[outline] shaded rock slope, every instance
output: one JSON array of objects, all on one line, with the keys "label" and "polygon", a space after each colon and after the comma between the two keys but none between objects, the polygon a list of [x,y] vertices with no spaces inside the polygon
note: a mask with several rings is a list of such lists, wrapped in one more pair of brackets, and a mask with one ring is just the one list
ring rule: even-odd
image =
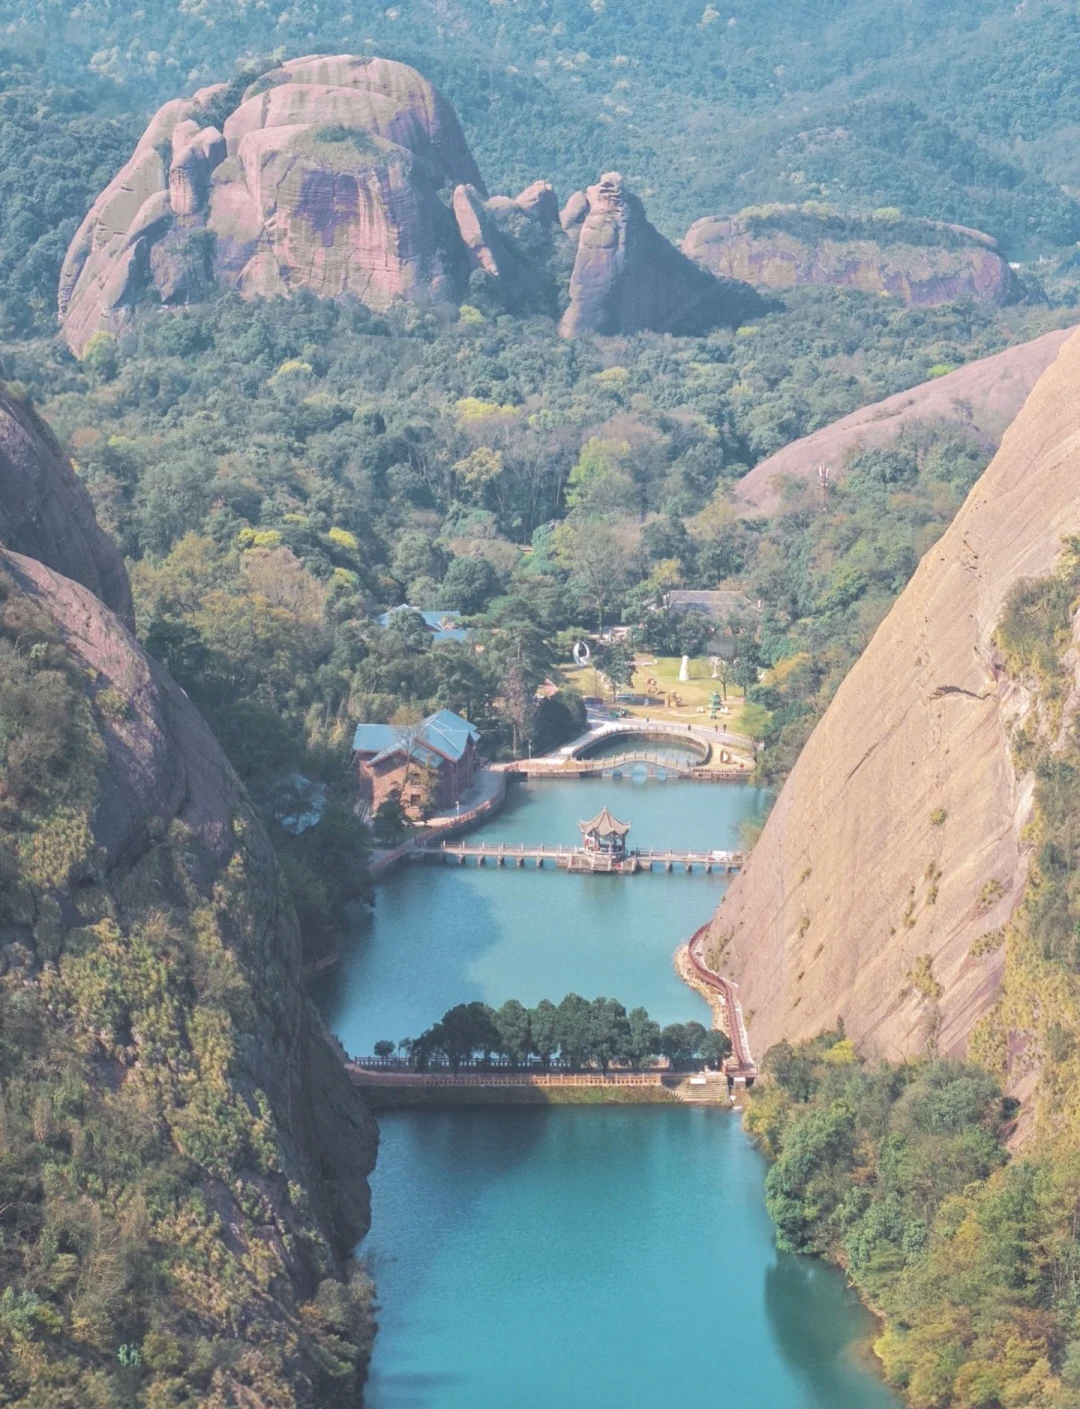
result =
[{"label": "shaded rock slope", "polygon": [[[370,1340],[370,1296],[348,1278],[344,1258],[369,1225],[367,1175],[375,1160],[377,1130],[321,1029],[303,986],[298,925],[268,838],[215,739],[186,696],[88,586],[54,570],[58,563],[77,569],[80,547],[23,512],[31,498],[82,505],[45,429],[19,415],[21,461],[0,462],[0,517],[7,546],[0,549],[0,1001],[5,1233],[0,1249],[0,1281],[50,1329],[32,1356],[7,1321],[0,1328],[0,1379],[13,1402],[31,1402],[47,1388],[51,1403],[128,1402],[119,1345],[141,1345],[140,1396],[161,1403],[340,1405],[355,1402]],[[97,565],[118,605],[131,608],[126,579],[105,553]],[[71,513],[92,549],[95,523]],[[15,549],[41,551],[51,566]]]},{"label": "shaded rock slope", "polygon": [[642,202],[626,188],[619,172],[603,174],[597,184],[571,198],[563,227],[577,235],[577,251],[570,284],[570,303],[559,326],[564,336],[592,333],[612,335],[650,330],[690,335],[704,332],[722,322],[735,322],[761,308],[761,301],[748,286],[729,279],[718,279],[700,269],[658,233],[647,220]]},{"label": "shaded rock slope", "polygon": [[354,297],[379,312],[397,299],[451,305],[464,301],[477,274],[492,281],[505,308],[545,312],[555,293],[550,276],[530,266],[503,225],[518,215],[546,226],[557,241],[581,240],[569,332],[698,329],[738,317],[737,286],[702,272],[650,227],[636,198],[590,187],[595,210],[564,240],[558,221],[558,199],[548,183],[537,180],[515,199],[488,196],[453,109],[430,83],[409,66],[379,58],[343,55],[292,59],[258,78],[234,105],[225,84],[167,104],[155,115],[127,164],[98,198],[72,241],[62,271],[57,303],[66,340],[80,356],[95,332],[120,332],[139,303],[185,304],[227,287],[246,297],[282,295],[305,288],[322,297]]},{"label": "shaded rock slope", "polygon": [[914,422],[952,423],[967,430],[991,449],[997,446],[1043,372],[1051,364],[1073,329],[1054,331],[966,365],[957,370],[867,406],[789,445],[762,461],[736,483],[732,500],[747,515],[770,515],[781,506],[781,481],[789,477],[816,482],[820,465],[828,466],[833,483],[842,478],[845,457],[858,446],[878,446],[890,443],[902,428]]},{"label": "shaded rock slope", "polygon": [[738,981],[756,1057],[778,1039],[807,1039],[842,1016],[848,1034],[870,1054],[898,1058],[919,1053],[932,1031],[945,1053],[962,1054],[973,1025],[994,1001],[1004,960],[1001,948],[977,943],[1005,922],[1021,898],[1026,872],[1023,832],[1030,810],[1029,782],[1016,782],[1007,732],[1028,707],[1024,691],[1005,677],[992,639],[1007,592],[1018,579],[1047,573],[1058,556],[1063,535],[1080,532],[1080,334],[1073,335],[1041,378],[949,530],[929,553],[839,690],[784,785],[746,869],[734,883],[711,924],[708,951],[715,966]]},{"label": "shaded rock slope", "polygon": [[0,389],[0,543],[35,558],[91,590],[129,625],[134,624],[130,585],[122,559],[114,543],[98,525],[90,496],[48,426],[23,402]]},{"label": "shaded rock slope", "polygon": [[682,244],[683,252],[715,275],[744,280],[757,287],[784,288],[807,284],[822,284],[897,297],[910,306],[932,306],[968,296],[1004,305],[1020,296],[1021,288],[1007,261],[997,251],[995,240],[981,232],[925,220],[901,220],[897,213],[848,218],[812,207],[780,206],[746,210],[735,216],[705,218],[692,224]]}]

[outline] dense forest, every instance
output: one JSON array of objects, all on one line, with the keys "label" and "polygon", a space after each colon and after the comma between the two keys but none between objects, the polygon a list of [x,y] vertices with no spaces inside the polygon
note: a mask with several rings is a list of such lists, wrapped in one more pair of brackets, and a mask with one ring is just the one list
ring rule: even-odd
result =
[{"label": "dense forest", "polygon": [[[404,719],[444,705],[478,719],[490,750],[548,745],[574,722],[558,699],[538,707],[534,695],[571,635],[606,621],[653,622],[646,645],[682,649],[681,622],[648,615],[671,587],[737,582],[764,604],[760,638],[742,643],[742,679],[757,692],[756,731],[770,742],[769,776],[779,776],[853,659],[985,463],[987,448],[955,428],[922,427],[889,450],[861,453],[827,503],[793,488],[783,513],[768,523],[737,518],[725,497],[730,483],[766,453],[862,404],[1040,329],[1053,313],[962,304],[922,312],[838,290],[802,290],[785,299],[755,325],[686,342],[648,336],[603,344],[560,341],[548,319],[521,320],[474,308],[455,322],[401,309],[387,316],[306,298],[252,305],[232,297],[178,313],[146,309],[121,339],[99,334],[81,366],[51,340],[6,345],[5,371],[66,439],[103,522],[132,561],[141,636],[204,711],[268,816],[289,815],[280,780],[295,773],[343,788],[351,724]],[[371,623],[377,609],[403,603],[465,611],[486,647],[480,657],[454,641],[437,646],[403,616],[385,633]],[[339,903],[317,924],[319,885],[334,887],[334,863],[312,890],[312,924],[322,948]],[[334,824],[350,845],[344,814]]]},{"label": "dense forest", "polygon": [[566,193],[616,166],[646,195],[665,233],[678,237],[694,218],[769,200],[821,199],[865,209],[884,205],[987,229],[1022,257],[1073,244],[1080,234],[1075,143],[1066,139],[1080,117],[1080,38],[1072,0],[995,0],[989,4],[874,4],[871,0],[697,3],[631,5],[628,0],[544,0],[543,4],[407,1],[385,8],[337,0],[271,9],[227,0],[159,0],[132,10],[93,0],[72,9],[56,0],[5,0],[0,9],[8,46],[32,65],[47,54],[47,69],[69,87],[101,79],[113,90],[116,111],[145,110],[181,92],[228,77],[221,60],[275,53],[376,52],[418,64],[455,102],[491,189],[519,188],[542,175]]}]

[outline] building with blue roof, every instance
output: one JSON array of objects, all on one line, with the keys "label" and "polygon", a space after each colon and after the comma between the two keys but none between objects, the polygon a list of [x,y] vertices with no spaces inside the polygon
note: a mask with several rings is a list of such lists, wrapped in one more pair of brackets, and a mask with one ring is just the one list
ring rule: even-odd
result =
[{"label": "building with blue roof", "polygon": [[384,629],[388,626],[393,615],[405,611],[414,612],[422,618],[432,637],[433,644],[451,640],[464,641],[467,635],[466,629],[460,625],[462,613],[456,610],[443,611],[433,610],[421,610],[404,604],[383,613],[376,618],[376,623]]},{"label": "building with blue roof", "polygon": [[454,807],[473,782],[478,763],[476,746],[481,735],[471,722],[447,709],[437,711],[417,725],[359,724],[352,743],[361,796],[374,813],[387,800],[396,797],[409,815],[420,816]]}]

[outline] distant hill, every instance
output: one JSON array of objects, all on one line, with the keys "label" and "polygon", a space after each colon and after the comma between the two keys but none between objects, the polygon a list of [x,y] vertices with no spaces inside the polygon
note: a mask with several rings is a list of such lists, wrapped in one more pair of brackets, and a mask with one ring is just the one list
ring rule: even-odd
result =
[{"label": "distant hill", "polygon": [[1002,305],[1021,297],[1021,285],[990,236],[960,226],[902,217],[898,210],[883,209],[868,215],[845,215],[817,201],[802,204],[755,207],[729,217],[706,217],[693,223],[682,244],[684,253],[715,275],[744,280],[756,286],[781,289],[808,284],[822,284],[898,298],[909,306],[931,306],[966,297],[983,298]]},{"label": "distant hill", "polygon": [[106,79],[117,107],[146,114],[166,98],[229,77],[236,59],[357,50],[410,61],[435,80],[457,107],[478,160],[496,189],[517,190],[540,173],[563,190],[582,189],[600,170],[618,168],[652,206],[660,231],[672,239],[703,213],[774,201],[826,200],[851,208],[899,207],[907,214],[973,225],[996,236],[1010,257],[1080,239],[1076,143],[1059,139],[1080,119],[1080,36],[1070,6],[1057,0],[959,0],[955,4],[862,0],[705,3],[701,0],[641,6],[626,0],[553,0],[542,9],[476,0],[413,0],[387,7],[328,0],[316,7],[239,6],[231,0],[151,0],[136,10],[90,2],[72,15],[55,0],[2,0],[0,16],[11,52],[35,57],[36,67],[76,85]]},{"label": "distant hill", "polygon": [[819,466],[828,466],[833,484],[842,478],[845,457],[858,445],[877,446],[891,442],[902,428],[916,421],[951,422],[968,430],[989,447],[997,445],[1039,379],[1073,331],[1068,329],[1052,331],[862,408],[812,434],[795,441],[760,462],[733,487],[733,499],[746,515],[770,515],[780,506],[783,481],[788,477],[816,482]]}]

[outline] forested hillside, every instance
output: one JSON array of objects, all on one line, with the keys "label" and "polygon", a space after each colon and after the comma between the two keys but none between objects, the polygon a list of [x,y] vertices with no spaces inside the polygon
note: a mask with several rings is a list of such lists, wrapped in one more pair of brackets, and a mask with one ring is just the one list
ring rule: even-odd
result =
[{"label": "forested hillside", "polygon": [[118,110],[145,111],[167,98],[224,77],[236,57],[315,52],[377,52],[416,63],[455,102],[492,189],[517,189],[542,174],[567,193],[615,166],[636,183],[666,235],[680,235],[693,218],[771,200],[825,199],[841,207],[900,206],[908,215],[925,215],[987,228],[1019,255],[1074,243],[1080,232],[1074,189],[1080,183],[1071,132],[1080,118],[1080,36],[1072,0],[936,5],[843,0],[815,3],[631,3],[627,0],[549,0],[545,4],[407,1],[391,7],[358,5],[342,0],[273,9],[221,0],[153,0],[136,11],[91,0],[73,10],[56,0],[4,0],[0,12],[12,50],[69,85],[83,87],[91,74],[114,85]]},{"label": "forested hillside", "polygon": [[[622,618],[634,622],[672,586],[707,587],[735,578],[764,602],[762,639],[742,646],[742,679],[784,662],[759,685],[758,730],[771,741],[770,774],[785,771],[806,730],[984,464],[990,448],[961,430],[926,426],[889,451],[865,452],[826,506],[800,489],[769,524],[741,520],[726,501],[729,484],[759,457],[844,412],[1043,326],[1045,313],[961,305],[921,312],[839,291],[797,291],[754,326],[679,343],[647,336],[603,344],[559,340],[549,319],[524,321],[473,308],[455,322],[403,310],[385,318],[305,297],[254,305],[232,298],[179,313],[145,309],[120,340],[100,335],[80,368],[51,343],[7,347],[6,369],[35,399],[67,442],[105,524],[132,560],[141,634],[206,713],[245,779],[269,810],[290,771],[342,785],[350,722],[447,705],[479,719],[491,748],[545,743],[570,724],[530,701],[559,651],[559,634]],[[372,611],[399,602],[464,610],[489,637],[484,657],[371,626]],[[700,624],[654,615],[649,643],[669,651],[700,648]],[[510,668],[520,675],[515,691],[503,689]]]}]

